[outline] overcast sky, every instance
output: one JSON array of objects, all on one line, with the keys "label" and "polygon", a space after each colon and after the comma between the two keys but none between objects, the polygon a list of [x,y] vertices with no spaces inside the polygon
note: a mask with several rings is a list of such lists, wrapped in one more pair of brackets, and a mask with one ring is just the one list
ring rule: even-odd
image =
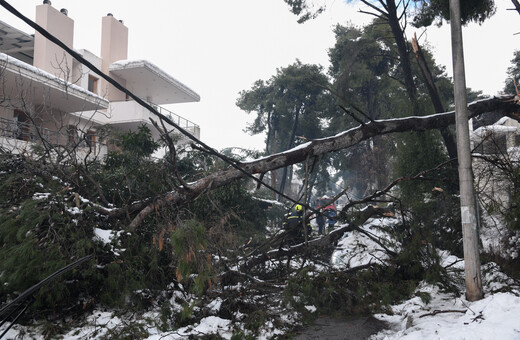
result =
[{"label": "overcast sky", "polygon": [[[201,95],[201,102],[167,106],[174,112],[201,126],[201,140],[218,149],[231,146],[262,149],[264,136],[250,136],[242,131],[254,117],[241,111],[235,104],[239,91],[250,89],[255,80],[262,79],[266,80],[276,73],[276,69],[293,63],[297,58],[304,63],[322,64],[326,69],[329,65],[327,51],[334,43],[332,28],[336,23],[361,25],[372,18],[357,11],[363,6],[356,2],[348,4],[343,0],[315,0],[327,4],[327,10],[316,19],[300,25],[283,0],[159,0],[147,1],[125,0],[93,0],[83,1],[51,0],[56,9],[67,8],[70,16],[75,22],[74,48],[89,50],[99,56],[100,49],[101,17],[110,12],[129,28],[129,59],[147,59]],[[464,40],[467,86],[488,94],[496,94],[502,89],[514,50],[520,48],[520,28],[520,14],[505,9],[513,7],[510,0],[495,0],[498,7],[497,14],[482,26],[473,24],[464,29]],[[419,40],[424,45],[426,39],[431,43],[438,64],[446,65],[447,73],[451,75],[451,48],[449,24],[439,29],[431,28]],[[29,18],[34,19],[36,5],[42,4],[42,0],[6,0]],[[32,29],[0,7],[0,20],[32,34]],[[419,37],[423,30],[416,30]]]}]

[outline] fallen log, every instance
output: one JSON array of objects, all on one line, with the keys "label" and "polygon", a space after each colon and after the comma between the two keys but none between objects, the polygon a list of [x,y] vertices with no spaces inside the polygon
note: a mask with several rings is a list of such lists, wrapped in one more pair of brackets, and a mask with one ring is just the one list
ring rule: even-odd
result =
[{"label": "fallen log", "polygon": [[[426,116],[416,116],[394,119],[372,121],[330,137],[313,140],[286,151],[248,162],[235,163],[249,174],[257,174],[261,175],[267,172],[304,161],[309,157],[316,157],[328,153],[345,149],[375,136],[398,132],[413,131],[423,131],[445,127],[455,123],[454,111]],[[188,188],[183,188],[160,195],[150,202],[138,202],[126,208],[115,209],[107,212],[109,216],[120,216],[128,212],[132,213],[139,211],[128,226],[130,230],[135,230],[149,214],[161,209],[168,204],[180,204],[195,198],[209,190],[224,186],[236,180],[243,178],[247,175],[232,166],[224,170],[217,171],[195,182],[188,184]],[[520,119],[520,106],[516,104],[513,96],[503,96],[490,98],[474,102],[468,105],[469,118],[488,112],[497,112],[515,119]]]}]

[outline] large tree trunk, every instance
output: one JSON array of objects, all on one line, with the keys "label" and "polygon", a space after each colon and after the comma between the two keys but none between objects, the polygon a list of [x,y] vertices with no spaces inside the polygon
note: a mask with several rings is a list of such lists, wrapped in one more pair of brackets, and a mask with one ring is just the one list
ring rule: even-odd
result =
[{"label": "large tree trunk", "polygon": [[[430,98],[434,107],[436,113],[440,113],[445,111],[436,85],[421,48],[418,43],[416,36],[412,37],[412,46],[420,68],[425,81],[426,86],[428,90]],[[446,148],[451,159],[457,158],[457,147],[456,143],[455,138],[452,133],[449,129],[449,127],[440,128],[440,132],[444,140]]]},{"label": "large tree trunk", "polygon": [[399,17],[397,13],[397,7],[394,0],[387,0],[388,22],[395,40],[397,46],[401,66],[403,73],[405,86],[409,97],[412,103],[414,112],[418,114],[418,108],[415,82],[413,80],[413,76],[407,43],[404,37],[404,33],[399,21]]},{"label": "large tree trunk", "polygon": [[[274,170],[272,171],[271,172],[271,187],[276,188],[277,184],[277,172],[278,171]],[[276,146],[277,148],[278,138],[278,132],[276,129],[274,132],[274,144],[273,153],[276,153],[277,151]],[[273,199],[277,200],[277,196],[276,192],[273,191]]]},{"label": "large tree trunk", "polygon": [[[301,109],[297,109],[299,110],[295,110],[295,117],[288,143],[288,145],[287,149],[291,149],[294,145],[294,141],[296,137],[296,132],[297,130],[299,117]],[[282,177],[280,182],[280,186],[279,191],[283,193],[285,193],[285,187],[287,182],[287,178],[289,169],[289,166],[285,167],[284,166]],[[291,169],[291,175],[289,180],[289,184],[291,184],[292,178],[292,166]]]},{"label": "large tree trunk", "polygon": [[[415,84],[412,70],[408,44],[405,38],[404,31],[400,23],[400,17],[397,11],[397,7],[394,0],[387,0],[385,8],[387,11],[386,18],[390,27],[395,40],[399,56],[400,63],[403,74],[405,87],[412,104],[413,112],[419,115],[424,114],[420,111],[417,99],[417,88]],[[449,154],[450,158],[456,158],[456,146],[455,139],[447,127],[443,127],[440,131],[442,137],[446,148]],[[442,105],[438,96],[432,95],[432,92],[429,92],[431,99],[434,104],[436,112],[444,112]],[[402,16],[407,15],[403,11]],[[363,0],[364,4],[368,1]],[[428,81],[427,82],[427,86],[429,86]]]},{"label": "large tree trunk", "polygon": [[511,0],[515,7],[516,11],[520,14],[520,2],[517,0]]},{"label": "large tree trunk", "polygon": [[[374,121],[357,127],[331,137],[313,140],[281,153],[268,156],[254,161],[238,164],[244,171],[250,174],[261,174],[293,164],[303,162],[309,157],[315,157],[350,147],[362,141],[378,135],[383,135],[397,132],[414,131],[423,131],[431,129],[438,129],[455,123],[454,111],[450,112],[421,117],[415,116],[397,119]],[[247,175],[235,168],[231,167],[227,169],[215,172],[191,184],[186,190],[174,191],[167,193],[155,198],[152,203],[148,202],[140,202],[126,208],[109,211],[104,211],[107,215],[118,216],[131,212],[140,211],[132,221],[129,226],[132,230],[138,227],[148,215],[168,204],[179,204],[197,197],[205,191],[224,186]],[[519,119],[520,115],[520,106],[515,103],[512,96],[491,98],[472,103],[468,106],[469,118],[487,112],[496,112]]]},{"label": "large tree trunk", "polygon": [[[414,112],[419,113],[419,108],[417,100],[417,89],[413,80],[413,76],[408,45],[405,39],[404,32],[399,22],[396,5],[394,0],[388,0],[387,3],[389,16],[388,17],[389,22],[399,53],[401,65],[403,72],[405,84],[410,100],[411,100]],[[443,127],[440,131],[442,137],[446,148],[449,154],[450,158],[457,158],[455,139],[447,127]],[[426,81],[431,99],[434,104],[436,112],[444,112],[439,96],[432,92],[430,92],[428,81]],[[433,83],[433,88],[436,88]]]}]

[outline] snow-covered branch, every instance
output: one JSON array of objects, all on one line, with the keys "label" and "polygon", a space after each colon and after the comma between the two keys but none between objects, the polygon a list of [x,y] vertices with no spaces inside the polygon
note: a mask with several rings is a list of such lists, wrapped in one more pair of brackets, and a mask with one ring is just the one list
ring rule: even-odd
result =
[{"label": "snow-covered branch", "polygon": [[[303,162],[308,157],[314,157],[348,148],[373,137],[397,132],[414,131],[423,131],[445,127],[455,123],[455,115],[453,111],[425,116],[412,116],[403,118],[372,121],[330,137],[313,140],[295,147],[289,150],[252,161],[237,164],[249,174],[261,174],[293,164]],[[158,197],[143,208],[141,204],[124,209],[121,213],[140,210],[128,227],[133,230],[138,227],[149,214],[160,209],[169,204],[180,204],[190,200],[209,190],[224,186],[234,181],[245,177],[245,173],[231,167],[224,170],[214,172],[206,177],[190,184],[190,191],[179,190],[166,193]],[[474,117],[487,112],[497,112],[516,119],[520,119],[520,107],[514,100],[513,96],[500,96],[477,101],[468,105],[469,117]],[[111,215],[118,214],[113,211]]]}]

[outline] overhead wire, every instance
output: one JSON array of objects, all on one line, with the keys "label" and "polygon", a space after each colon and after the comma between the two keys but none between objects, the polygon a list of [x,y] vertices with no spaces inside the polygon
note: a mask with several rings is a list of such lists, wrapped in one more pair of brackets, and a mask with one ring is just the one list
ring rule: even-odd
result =
[{"label": "overhead wire", "polygon": [[[95,255],[91,254],[83,257],[61,268],[55,272],[26,290],[17,297],[4,305],[5,306],[0,307],[0,317],[2,317],[0,327],[2,327],[7,320],[15,313],[19,311],[17,315],[11,322],[9,326],[4,330],[0,336],[0,340],[3,337],[29,307],[34,301],[33,295],[42,287],[54,280],[61,275],[67,272],[92,259]],[[28,299],[30,300],[23,306],[23,302]]]}]

